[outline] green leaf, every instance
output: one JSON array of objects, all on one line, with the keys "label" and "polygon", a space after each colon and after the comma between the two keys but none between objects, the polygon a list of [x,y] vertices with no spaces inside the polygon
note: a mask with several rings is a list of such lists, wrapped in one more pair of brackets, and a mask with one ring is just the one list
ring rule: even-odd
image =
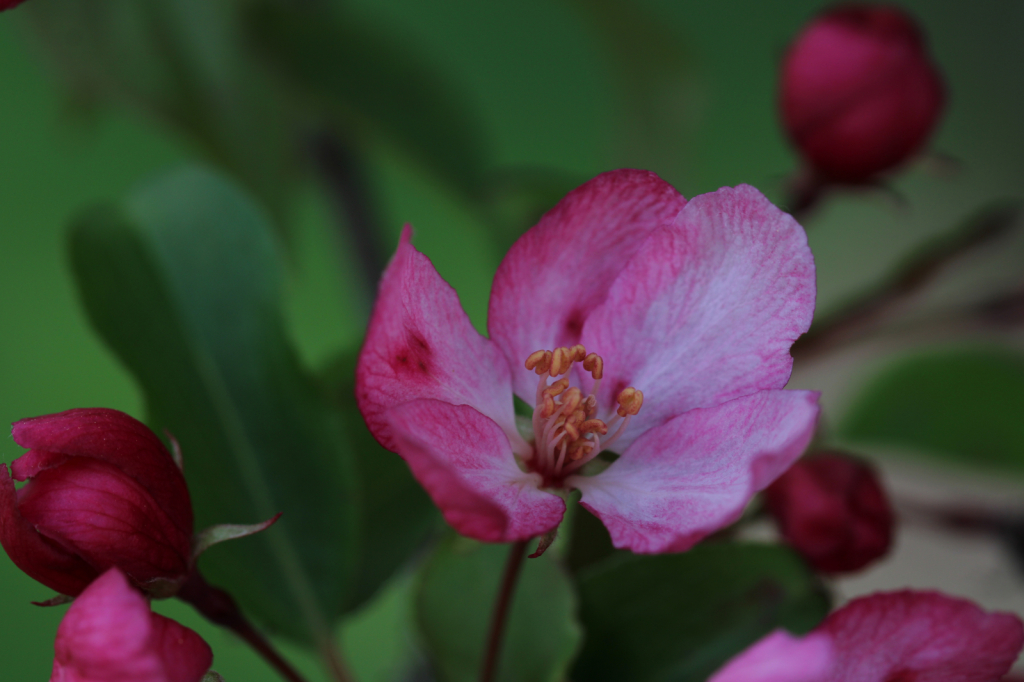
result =
[{"label": "green leaf", "polygon": [[445,80],[428,68],[421,56],[411,52],[407,45],[368,25],[356,22],[354,18],[293,3],[256,2],[249,10],[248,27],[254,48],[263,52],[291,83],[319,106],[325,108],[354,142],[373,135],[390,141],[470,197],[478,192],[483,170],[483,144],[476,119],[467,112],[458,93]]},{"label": "green leaf", "polygon": [[695,102],[702,100],[697,84],[695,61],[687,45],[687,38],[651,6],[614,0],[570,0],[567,4],[575,9],[600,42],[600,54],[610,68],[610,75],[620,92],[615,101],[621,112],[616,152],[634,167],[656,169],[665,174],[668,170],[687,171],[680,161],[690,155],[683,153],[687,139],[695,133]]},{"label": "green leaf", "polygon": [[507,167],[488,174],[483,192],[483,206],[492,229],[488,230],[494,240],[499,253],[504,253],[527,230],[536,224],[540,218],[570,192],[588,179],[572,173],[545,168]]},{"label": "green leaf", "polygon": [[420,484],[415,480],[406,464],[398,455],[384,449],[370,433],[356,404],[354,389],[354,376],[357,353],[341,354],[322,374],[322,378],[345,423],[355,451],[361,503],[358,564],[347,610],[358,608],[371,598],[383,584],[425,547],[429,539],[442,526],[440,514]]},{"label": "green leaf", "polygon": [[169,124],[177,135],[183,131],[199,144],[210,159],[233,173],[279,215],[285,211],[298,166],[287,100],[276,92],[268,75],[260,71],[239,36],[238,11],[234,3],[199,0],[89,0],[48,0],[25,6],[23,14],[78,101],[89,104],[102,101],[135,106],[162,124]]},{"label": "green leaf", "polygon": [[571,573],[575,575],[583,571],[587,568],[604,560],[616,553],[609,532],[602,522],[592,513],[580,505],[576,505],[575,510],[571,523],[568,551],[566,557],[566,564]]},{"label": "green leaf", "polygon": [[774,628],[783,627],[800,634],[812,628],[827,614],[829,603],[814,575],[793,552],[778,546],[746,544],[706,544],[683,554],[652,556],[617,556],[585,572],[579,582],[582,622],[587,634],[585,646],[573,670],[573,679],[612,679],[636,682],[701,682],[729,658]]},{"label": "green leaf", "polygon": [[839,425],[838,436],[851,441],[901,446],[936,455],[951,462],[1024,473],[1024,355],[1007,350],[978,348],[951,350],[903,359],[891,365],[869,382]]},{"label": "green leaf", "polygon": [[286,337],[280,307],[282,264],[268,220],[235,186],[205,170],[185,168],[135,192],[120,204],[97,209],[77,220],[71,232],[71,257],[80,292],[92,323],[134,375],[144,390],[151,425],[158,433],[169,432],[179,441],[199,528],[221,523],[254,523],[283,512],[281,520],[265,533],[215,547],[199,563],[211,582],[227,587],[249,611],[276,630],[307,643],[323,640],[343,608],[354,567],[353,553],[357,511],[350,451],[339,419],[300,366]]},{"label": "green leaf", "polygon": [[[417,618],[430,655],[444,682],[472,682],[478,678],[493,608],[510,546],[485,544],[452,535],[440,545],[423,570],[416,598]],[[581,631],[575,617],[576,601],[572,584],[549,553],[536,559],[525,559],[510,609],[496,679],[500,682],[553,682],[563,679],[581,638]]]}]

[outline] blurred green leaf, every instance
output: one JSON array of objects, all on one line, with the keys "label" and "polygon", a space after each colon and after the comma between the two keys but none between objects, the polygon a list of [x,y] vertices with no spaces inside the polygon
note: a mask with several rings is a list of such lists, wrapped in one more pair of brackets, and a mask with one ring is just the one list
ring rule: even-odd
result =
[{"label": "blurred green leaf", "polygon": [[396,145],[470,197],[478,193],[484,167],[483,144],[476,119],[466,111],[459,96],[445,80],[431,70],[406,45],[355,19],[297,3],[256,2],[249,8],[248,23],[252,44],[266,55],[292,85],[298,85],[314,102],[330,111],[340,131],[348,133],[350,143],[360,142],[369,134],[379,136]]},{"label": "blurred green leaf", "polygon": [[57,65],[77,100],[84,102],[104,100],[135,105],[160,122],[182,131],[198,142],[209,158],[237,176],[278,215],[283,212],[296,168],[295,148],[286,100],[274,91],[267,77],[256,69],[239,35],[237,10],[234,3],[205,0],[89,0],[45,0],[24,5],[24,14],[45,50]]},{"label": "blurred green leaf", "polygon": [[621,93],[617,99],[623,120],[617,128],[620,137],[618,155],[630,167],[653,169],[664,175],[689,169],[681,166],[686,156],[682,153],[687,137],[694,132],[698,108],[703,96],[698,98],[692,58],[683,36],[673,29],[672,24],[641,4],[619,0],[565,0],[591,28],[603,47],[602,54]]},{"label": "blurred green leaf", "polygon": [[571,522],[571,531],[569,535],[569,543],[566,559],[567,567],[574,576],[587,568],[604,560],[616,553],[609,532],[600,519],[580,505],[575,505],[575,509]]},{"label": "blurred green leaf", "polygon": [[701,682],[726,660],[774,628],[781,627],[800,633],[810,630],[827,614],[829,603],[815,576],[794,553],[784,547],[748,544],[708,544],[683,554],[652,556],[617,556],[585,572],[580,579],[581,620],[587,634],[584,648],[573,669],[574,680],[612,679],[636,682]]},{"label": "blurred green leaf", "polygon": [[211,582],[227,587],[257,617],[280,632],[309,643],[324,639],[345,604],[355,562],[356,496],[353,467],[342,424],[300,366],[286,337],[279,305],[282,266],[268,220],[236,187],[206,170],[185,169],[132,193],[124,202],[95,210],[75,222],[71,234],[71,259],[82,297],[92,323],[137,378],[145,393],[150,423],[158,433],[169,432],[180,442],[199,529],[218,523],[253,523],[283,512],[281,520],[265,533],[217,546],[199,561]]},{"label": "blurred green leaf", "polygon": [[837,430],[839,436],[853,441],[899,445],[932,453],[953,462],[1024,473],[1024,356],[1007,350],[985,349],[965,349],[912,357],[897,362],[876,376],[859,395]]},{"label": "blurred green leaf", "polygon": [[380,587],[418,552],[424,548],[428,540],[442,525],[438,510],[400,457],[380,446],[369,431],[356,404],[354,390],[354,376],[357,353],[342,354],[323,373],[323,379],[344,420],[354,448],[361,503],[359,561],[347,610],[358,608],[374,595]]},{"label": "blurred green leaf", "polygon": [[570,192],[588,179],[571,173],[543,168],[506,167],[488,175],[483,193],[488,222],[494,227],[487,232],[493,237],[498,253],[504,253],[526,230],[535,225],[544,214],[551,209]]},{"label": "blurred green leaf", "polygon": [[[471,682],[478,679],[495,600],[510,549],[509,545],[482,544],[453,534],[439,546],[423,570],[416,599],[417,618],[430,655],[442,680],[446,682]],[[575,616],[576,600],[570,580],[548,553],[536,559],[525,559],[510,609],[496,677],[499,682],[553,682],[564,679],[582,634]]]}]

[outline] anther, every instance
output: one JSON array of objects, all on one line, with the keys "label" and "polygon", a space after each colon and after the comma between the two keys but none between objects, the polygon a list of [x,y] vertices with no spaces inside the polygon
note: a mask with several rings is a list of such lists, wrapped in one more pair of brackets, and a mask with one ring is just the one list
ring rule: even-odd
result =
[{"label": "anther", "polygon": [[569,452],[569,460],[577,461],[583,457],[589,455],[594,448],[594,444],[586,440],[584,440],[574,443]]},{"label": "anther", "polygon": [[541,416],[546,419],[555,413],[556,408],[556,404],[552,396],[546,392],[542,396],[543,404],[541,411]]},{"label": "anther", "polygon": [[551,376],[558,376],[568,371],[575,357],[575,352],[565,347],[558,347],[552,353],[552,357],[550,371]]},{"label": "anther", "polygon": [[548,388],[544,390],[544,394],[553,397],[555,397],[559,395],[569,387],[569,379],[564,378],[551,384]]},{"label": "anther", "polygon": [[617,402],[619,405],[617,412],[620,417],[625,417],[628,415],[636,415],[639,411],[643,402],[643,395],[641,391],[631,387],[622,390],[618,395]]},{"label": "anther", "polygon": [[573,387],[565,391],[562,396],[563,414],[570,415],[576,412],[582,401],[582,394],[579,388]]},{"label": "anther", "polygon": [[549,370],[551,363],[552,355],[550,351],[543,350],[539,350],[530,354],[526,360],[525,366],[527,370],[535,370],[538,375],[542,375]]},{"label": "anther", "polygon": [[596,433],[602,436],[606,435],[608,432],[608,426],[604,421],[597,419],[588,419],[579,425],[578,429],[582,433]]},{"label": "anther", "polygon": [[574,355],[573,359],[578,362],[584,360],[587,355],[585,347],[581,344],[576,344],[578,345],[573,346],[571,350]]},{"label": "anther", "polygon": [[603,359],[595,353],[591,353],[583,359],[583,366],[585,370],[591,373],[592,377],[596,380],[600,380],[603,376]]}]

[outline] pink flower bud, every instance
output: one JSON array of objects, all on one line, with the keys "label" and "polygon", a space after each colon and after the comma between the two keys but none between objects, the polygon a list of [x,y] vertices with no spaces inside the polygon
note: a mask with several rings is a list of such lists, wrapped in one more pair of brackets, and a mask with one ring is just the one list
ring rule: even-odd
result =
[{"label": "pink flower bud", "polygon": [[[144,424],[114,409],[80,409],[19,421],[13,425],[13,440],[30,451],[11,463],[11,474],[0,464],[0,542],[14,563],[33,578],[63,594],[76,596],[103,572],[116,565],[136,586],[157,596],[169,596],[187,576],[192,564],[192,507],[184,478],[165,446]],[[29,482],[15,491],[14,480]]]},{"label": "pink flower bud", "polygon": [[210,667],[213,658],[211,649],[198,634],[174,621],[151,612],[148,601],[130,586],[123,574],[113,567],[85,589],[68,610],[58,629],[55,644],[55,657],[50,682],[200,682]]},{"label": "pink flower bud", "polygon": [[823,13],[807,25],[788,50],[782,65],[780,83],[780,106],[785,129],[811,168],[828,181],[860,184],[904,161],[924,144],[936,123],[944,105],[944,90],[941,78],[926,51],[923,38],[913,19],[895,7],[869,5],[844,5]]},{"label": "pink flower bud", "polygon": [[885,493],[872,468],[862,461],[837,453],[820,453],[799,461],[765,490],[765,501],[768,509],[777,521],[784,538],[818,570],[829,574],[858,570],[887,552],[891,543],[893,528],[893,515]]}]

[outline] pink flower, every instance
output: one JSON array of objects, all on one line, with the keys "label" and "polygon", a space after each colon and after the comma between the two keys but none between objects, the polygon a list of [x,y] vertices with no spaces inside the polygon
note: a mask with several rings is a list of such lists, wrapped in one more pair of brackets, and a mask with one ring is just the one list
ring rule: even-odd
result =
[{"label": "pink flower", "polygon": [[[160,440],[143,424],[116,409],[80,409],[19,421],[13,427],[14,441],[31,450],[11,463],[12,478],[5,465],[0,465],[0,542],[14,563],[31,577],[62,594],[76,596],[100,574],[114,565],[123,570],[134,584],[164,597],[183,581],[191,568],[193,519],[190,499],[183,475]],[[15,490],[14,481],[30,481],[19,490]]]},{"label": "pink flower", "polygon": [[872,467],[867,463],[842,453],[822,452],[800,460],[764,491],[766,506],[778,523],[783,537],[818,570],[828,573],[838,573],[858,570],[887,553],[892,541],[894,518],[888,499]]},{"label": "pink flower", "polygon": [[831,638],[823,633],[813,633],[801,638],[797,638],[782,630],[776,630],[733,658],[720,671],[710,678],[707,682],[825,682],[834,663],[835,654]]},{"label": "pink flower", "polygon": [[807,637],[796,639],[781,631],[774,632],[734,658],[712,677],[709,682],[907,682],[913,681],[970,682],[994,682],[1010,669],[1024,643],[1024,626],[1016,616],[1008,613],[986,613],[970,602],[933,592],[903,591],[877,594],[855,600],[832,614]]},{"label": "pink flower", "polygon": [[[559,491],[580,489],[584,506],[603,520],[616,546],[644,553],[682,551],[738,517],[752,495],[770,483],[800,455],[812,435],[818,413],[817,393],[782,390],[791,372],[790,346],[810,325],[815,297],[815,270],[802,228],[751,187],[726,188],[687,201],[652,172],[623,170],[605,173],[572,192],[511,247],[494,278],[489,309],[489,339],[478,334],[459,305],[457,296],[413,245],[408,227],[384,276],[357,369],[356,395],[368,426],[381,443],[402,456],[453,527],[465,535],[493,543],[524,540],[556,529],[566,508]],[[532,418],[516,421],[512,392],[533,408]],[[599,473],[605,450],[622,455]]]},{"label": "pink flower", "polygon": [[151,612],[148,601],[132,588],[119,570],[113,567],[85,589],[68,610],[58,629],[55,645],[55,659],[50,682],[199,682],[210,668],[213,656],[210,648],[198,634],[174,621]]},{"label": "pink flower", "polygon": [[851,183],[864,183],[877,174],[899,165],[924,144],[943,110],[944,92],[941,77],[929,58],[920,32],[912,18],[896,7],[852,4],[830,9],[808,24],[790,47],[783,61],[780,78],[780,105],[785,129],[810,166],[827,180]]}]

